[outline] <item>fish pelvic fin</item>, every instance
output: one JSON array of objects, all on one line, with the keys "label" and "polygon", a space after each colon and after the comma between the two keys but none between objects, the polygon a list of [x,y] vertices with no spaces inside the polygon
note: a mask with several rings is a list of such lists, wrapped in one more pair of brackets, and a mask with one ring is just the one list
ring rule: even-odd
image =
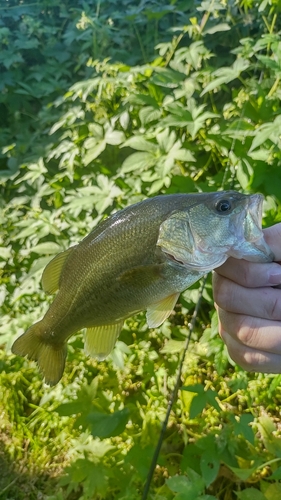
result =
[{"label": "fish pelvic fin", "polygon": [[96,358],[101,361],[105,359],[110,353],[113,349],[116,341],[122,329],[123,324],[123,320],[117,323],[92,327],[87,329],[85,336],[85,341],[84,348],[86,354]]},{"label": "fish pelvic fin", "polygon": [[175,293],[153,304],[147,308],[147,314],[146,312],[147,321],[149,328],[156,328],[162,324],[170,315],[174,308],[180,294],[179,293]]},{"label": "fish pelvic fin", "polygon": [[53,258],[47,265],[44,270],[42,276],[42,281],[41,279],[43,290],[47,293],[52,294],[56,292],[59,288],[59,282],[62,270],[65,263],[68,257],[73,250],[77,245],[70,248],[65,251],[60,253]]},{"label": "fish pelvic fin", "polygon": [[12,347],[12,352],[17,355],[26,356],[28,359],[36,361],[45,379],[46,384],[52,386],[58,383],[62,376],[64,370],[67,351],[66,344],[53,345],[42,338],[40,334],[42,327],[42,320],[33,325],[22,335],[15,341]]}]

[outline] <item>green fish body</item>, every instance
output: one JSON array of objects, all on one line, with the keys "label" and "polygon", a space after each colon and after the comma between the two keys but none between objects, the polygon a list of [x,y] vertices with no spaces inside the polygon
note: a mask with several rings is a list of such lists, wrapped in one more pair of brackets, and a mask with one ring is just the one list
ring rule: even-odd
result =
[{"label": "green fish body", "polygon": [[180,293],[209,271],[219,266],[230,256],[258,262],[269,262],[273,260],[273,255],[264,240],[261,225],[262,195],[246,195],[233,191],[211,193],[165,195],[149,199],[121,210],[105,220],[77,245],[56,256],[45,268],[42,278],[42,285],[45,292],[50,293],[58,292],[43,319],[32,326],[13,343],[12,352],[37,361],[47,384],[54,385],[61,379],[65,364],[67,339],[82,328],[86,328],[85,349],[88,354],[103,359],[110,353],[122,328],[124,320],[139,311],[146,310],[148,327],[158,327],[172,312]]}]

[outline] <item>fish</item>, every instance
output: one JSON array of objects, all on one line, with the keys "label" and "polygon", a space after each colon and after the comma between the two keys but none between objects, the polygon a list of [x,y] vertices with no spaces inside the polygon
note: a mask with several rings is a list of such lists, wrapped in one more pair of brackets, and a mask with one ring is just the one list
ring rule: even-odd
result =
[{"label": "fish", "polygon": [[47,384],[52,386],[58,383],[64,372],[67,353],[67,340],[78,331],[85,329],[85,353],[100,360],[105,359],[113,349],[125,320],[138,312],[146,310],[146,317],[149,328],[157,328],[170,316],[181,293],[207,273],[223,264],[229,256],[256,262],[270,262],[275,258],[264,239],[261,227],[263,196],[259,194],[247,195],[232,190],[204,193],[159,195],[129,206],[106,218],[79,243],[54,257],[45,268],[42,275],[42,287],[46,294],[57,294],[43,318],[28,328],[26,332],[16,339],[12,347],[13,353],[36,361]]}]

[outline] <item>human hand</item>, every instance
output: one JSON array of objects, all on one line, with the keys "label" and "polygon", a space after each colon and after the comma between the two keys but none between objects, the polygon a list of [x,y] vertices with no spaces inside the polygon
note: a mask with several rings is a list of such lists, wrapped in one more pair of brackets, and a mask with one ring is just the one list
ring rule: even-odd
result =
[{"label": "human hand", "polygon": [[281,373],[281,289],[271,288],[277,285],[281,285],[281,222],[264,230],[265,239],[274,253],[276,262],[267,264],[261,263],[256,263],[230,258],[213,273],[213,290],[215,302],[219,318],[219,332],[225,343],[232,359],[243,368],[248,371],[255,371],[265,373]]}]

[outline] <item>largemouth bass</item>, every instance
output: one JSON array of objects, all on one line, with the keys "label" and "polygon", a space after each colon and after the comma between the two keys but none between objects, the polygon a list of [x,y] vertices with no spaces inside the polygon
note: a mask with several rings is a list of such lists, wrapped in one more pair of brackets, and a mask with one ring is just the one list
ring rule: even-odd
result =
[{"label": "largemouth bass", "polygon": [[148,327],[155,328],[162,324],[172,311],[178,299],[180,293],[209,271],[223,264],[229,256],[259,262],[270,262],[275,258],[264,240],[261,228],[262,208],[262,195],[246,195],[233,191],[211,193],[163,195],[151,198],[126,208],[107,218],[77,245],[57,255],[46,267],[42,276],[42,285],[45,293],[58,293],[42,320],[34,324],[13,343],[12,352],[37,362],[47,384],[55,385],[63,375],[67,350],[66,343],[69,337],[81,329],[86,327],[85,350],[90,355],[103,359],[110,353],[122,328],[124,320],[139,311],[146,310]]}]

